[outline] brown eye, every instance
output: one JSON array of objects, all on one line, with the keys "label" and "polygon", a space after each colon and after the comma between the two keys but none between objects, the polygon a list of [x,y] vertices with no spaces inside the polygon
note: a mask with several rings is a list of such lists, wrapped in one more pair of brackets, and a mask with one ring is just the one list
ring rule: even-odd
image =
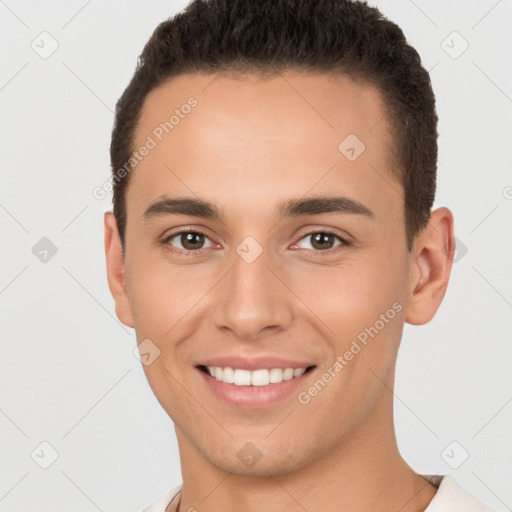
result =
[{"label": "brown eye", "polygon": [[316,233],[311,236],[312,245],[316,250],[331,249],[335,241],[334,235],[327,233]]},{"label": "brown eye", "polygon": [[180,239],[182,246],[187,250],[192,250],[200,248],[204,242],[204,235],[194,232],[187,233],[182,233]]},{"label": "brown eye", "polygon": [[214,245],[210,239],[203,233],[196,231],[188,230],[175,233],[165,239],[163,243],[170,245],[172,249],[178,252],[193,251],[198,252],[205,247],[205,242],[210,242],[206,247],[210,247]]},{"label": "brown eye", "polygon": [[349,243],[338,235],[327,231],[318,231],[309,233],[302,237],[299,243],[304,242],[302,241],[310,240],[310,247],[303,247],[303,248],[321,252],[326,252],[339,246],[349,245]]}]

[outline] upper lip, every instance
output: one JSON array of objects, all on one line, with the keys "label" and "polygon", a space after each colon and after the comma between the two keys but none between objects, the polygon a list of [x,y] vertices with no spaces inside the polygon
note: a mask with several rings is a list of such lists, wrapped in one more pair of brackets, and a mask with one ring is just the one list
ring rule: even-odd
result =
[{"label": "upper lip", "polygon": [[302,368],[306,368],[314,365],[310,362],[307,362],[275,357],[273,356],[245,357],[238,355],[236,356],[217,356],[199,362],[197,366],[229,367],[237,369],[251,370],[280,368],[282,369],[291,368],[295,369]]}]

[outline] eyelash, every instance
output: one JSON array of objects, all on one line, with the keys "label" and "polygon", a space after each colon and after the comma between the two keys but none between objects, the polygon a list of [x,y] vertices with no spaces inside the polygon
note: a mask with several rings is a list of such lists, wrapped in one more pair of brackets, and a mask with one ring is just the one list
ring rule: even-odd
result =
[{"label": "eyelash", "polygon": [[[303,235],[299,240],[299,242],[311,235],[318,234],[322,234],[331,235],[339,240],[341,244],[326,250],[305,249],[315,255],[322,255],[335,253],[351,245],[349,241],[334,232],[327,230],[314,230],[316,231],[311,231]],[[209,238],[203,231],[190,229],[173,233],[165,238],[162,243],[168,251],[179,255],[190,256],[202,254],[206,249],[190,250],[184,250],[178,249],[169,244],[169,240],[179,235],[189,233],[202,235],[207,238]]]}]

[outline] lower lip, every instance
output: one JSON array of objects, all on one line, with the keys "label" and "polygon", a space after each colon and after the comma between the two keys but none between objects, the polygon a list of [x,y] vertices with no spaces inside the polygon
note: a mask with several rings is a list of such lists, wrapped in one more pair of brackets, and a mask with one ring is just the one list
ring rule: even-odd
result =
[{"label": "lower lip", "polygon": [[297,377],[277,383],[270,384],[265,386],[242,386],[226,383],[219,381],[200,369],[196,368],[204,381],[211,391],[218,397],[233,406],[241,408],[253,409],[267,407],[272,405],[290,395],[298,388],[303,387],[306,379],[315,371],[315,367],[310,370]]}]

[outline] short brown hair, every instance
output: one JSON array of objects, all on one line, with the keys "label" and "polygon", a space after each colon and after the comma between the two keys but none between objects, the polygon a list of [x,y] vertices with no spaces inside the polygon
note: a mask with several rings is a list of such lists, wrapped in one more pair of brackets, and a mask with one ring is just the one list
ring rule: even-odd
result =
[{"label": "short brown hair", "polygon": [[409,251],[415,236],[427,225],[436,190],[437,146],[437,116],[434,96],[429,75],[422,65],[417,51],[408,44],[402,30],[375,8],[362,1],[346,0],[194,0],[181,12],[158,25],[143,50],[132,78],[116,105],[115,118],[110,149],[113,179],[113,209],[124,249],[126,225],[126,190],[129,180],[129,172],[120,180],[117,171],[125,167],[133,151],[134,136],[144,99],[151,90],[172,77],[190,72],[218,73],[249,72],[265,74],[276,74],[287,69],[318,73],[343,73],[355,79],[376,87],[383,97],[394,143],[392,171],[404,188],[405,231]]}]

